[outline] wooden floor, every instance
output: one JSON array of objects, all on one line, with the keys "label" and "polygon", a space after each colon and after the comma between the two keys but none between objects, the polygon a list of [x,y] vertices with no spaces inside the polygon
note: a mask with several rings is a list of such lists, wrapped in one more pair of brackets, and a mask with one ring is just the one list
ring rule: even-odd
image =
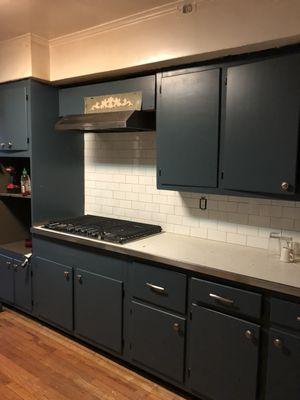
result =
[{"label": "wooden floor", "polygon": [[185,399],[152,382],[120,365],[38,323],[10,310],[5,310],[0,316],[0,400],[109,400],[181,400]]}]

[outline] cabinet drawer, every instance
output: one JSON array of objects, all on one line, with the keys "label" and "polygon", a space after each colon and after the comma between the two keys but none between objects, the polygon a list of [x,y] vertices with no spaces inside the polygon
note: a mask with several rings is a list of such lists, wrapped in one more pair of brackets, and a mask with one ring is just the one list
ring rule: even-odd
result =
[{"label": "cabinet drawer", "polygon": [[300,304],[295,303],[274,298],[271,301],[271,316],[270,318],[273,323],[277,324],[300,331]]},{"label": "cabinet drawer", "polygon": [[239,289],[198,279],[192,277],[191,284],[191,296],[192,302],[214,306],[224,311],[241,314],[253,318],[259,318],[261,314],[261,295],[244,290]]},{"label": "cabinet drawer", "polygon": [[139,299],[144,300],[156,305],[182,313],[185,313],[186,301],[186,275],[172,271],[159,268],[138,263],[133,263],[131,271],[131,284],[133,296]]}]

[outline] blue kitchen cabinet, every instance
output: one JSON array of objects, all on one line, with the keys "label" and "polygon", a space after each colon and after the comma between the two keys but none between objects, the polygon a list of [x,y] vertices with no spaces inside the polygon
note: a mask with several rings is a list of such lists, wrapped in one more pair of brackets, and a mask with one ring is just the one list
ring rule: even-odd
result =
[{"label": "blue kitchen cabinet", "polygon": [[258,325],[250,322],[209,309],[205,308],[194,303],[191,308],[191,318],[189,352],[189,358],[188,362],[190,386],[193,393],[197,394],[200,398],[212,400],[256,400],[257,391],[258,362],[259,358],[260,329]]},{"label": "blue kitchen cabinet", "polygon": [[30,263],[23,265],[23,260],[17,259],[9,255],[0,254],[0,298],[4,303],[8,303],[26,311],[30,312],[32,308],[31,272],[31,267]]},{"label": "blue kitchen cabinet", "polygon": [[185,318],[136,301],[131,301],[130,308],[130,319],[129,324],[130,328],[130,351],[132,361],[137,365],[153,373],[166,378],[174,382],[182,383],[184,378],[185,339],[186,323]]},{"label": "blue kitchen cabinet", "polygon": [[224,112],[224,143],[222,153],[222,188],[231,191],[262,193],[277,195],[290,195],[295,193],[297,184],[298,172],[297,166],[298,152],[300,105],[300,53],[254,61],[244,64],[227,67],[226,101]]},{"label": "blue kitchen cabinet", "polygon": [[17,82],[0,85],[0,149],[8,152],[15,151],[24,151],[28,149],[29,138],[28,135],[28,81],[21,81]]},{"label": "blue kitchen cabinet", "polygon": [[84,97],[98,96],[123,93],[138,91],[142,91],[142,110],[155,110],[155,90],[156,84],[155,75],[146,76],[128,79],[105,82],[94,84],[77,86],[68,88],[59,89],[59,112],[60,116],[79,114],[84,114]]},{"label": "blue kitchen cabinet", "polygon": [[4,255],[0,255],[0,299],[5,302],[12,303],[13,303],[14,299],[14,280],[13,261],[11,258]]},{"label": "blue kitchen cabinet", "polygon": [[123,282],[119,280],[114,279],[80,269],[76,269],[75,274],[75,331],[77,335],[91,342],[97,346],[103,347],[118,353],[122,352],[123,313]]},{"label": "blue kitchen cabinet", "polygon": [[300,335],[285,332],[280,329],[270,329],[268,343],[267,377],[265,400],[299,400],[300,392]]},{"label": "blue kitchen cabinet", "polygon": [[162,189],[172,189],[182,190],[185,186],[189,190],[201,187],[214,188],[218,186],[219,113],[220,93],[220,68],[205,69],[190,69],[160,74],[158,78],[157,111],[157,153],[158,187]]},{"label": "blue kitchen cabinet", "polygon": [[73,331],[73,268],[45,259],[36,256],[33,261],[34,291],[34,302],[35,312],[38,317],[65,330],[69,331]]}]

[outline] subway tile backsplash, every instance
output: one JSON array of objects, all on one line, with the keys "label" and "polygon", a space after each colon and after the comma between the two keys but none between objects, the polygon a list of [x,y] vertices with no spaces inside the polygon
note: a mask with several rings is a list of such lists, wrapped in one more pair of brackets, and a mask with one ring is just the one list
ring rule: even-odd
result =
[{"label": "subway tile backsplash", "polygon": [[155,133],[133,133],[85,134],[85,213],[139,221],[149,223],[160,224],[165,231],[247,246],[262,248],[268,248],[270,231],[280,232],[293,237],[295,241],[300,242],[300,203],[267,199],[256,199],[240,197],[212,195],[203,195],[208,199],[207,210],[199,210],[199,204],[200,194],[160,190],[156,189],[156,157]]}]

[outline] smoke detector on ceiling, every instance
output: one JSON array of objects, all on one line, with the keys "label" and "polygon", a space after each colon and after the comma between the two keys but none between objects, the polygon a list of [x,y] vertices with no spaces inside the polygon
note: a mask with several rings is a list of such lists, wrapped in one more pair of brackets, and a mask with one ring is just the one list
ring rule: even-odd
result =
[{"label": "smoke detector on ceiling", "polygon": [[197,2],[198,1],[194,0],[189,1],[188,0],[181,2],[177,7],[179,12],[184,15],[187,15],[195,13],[197,9]]}]

